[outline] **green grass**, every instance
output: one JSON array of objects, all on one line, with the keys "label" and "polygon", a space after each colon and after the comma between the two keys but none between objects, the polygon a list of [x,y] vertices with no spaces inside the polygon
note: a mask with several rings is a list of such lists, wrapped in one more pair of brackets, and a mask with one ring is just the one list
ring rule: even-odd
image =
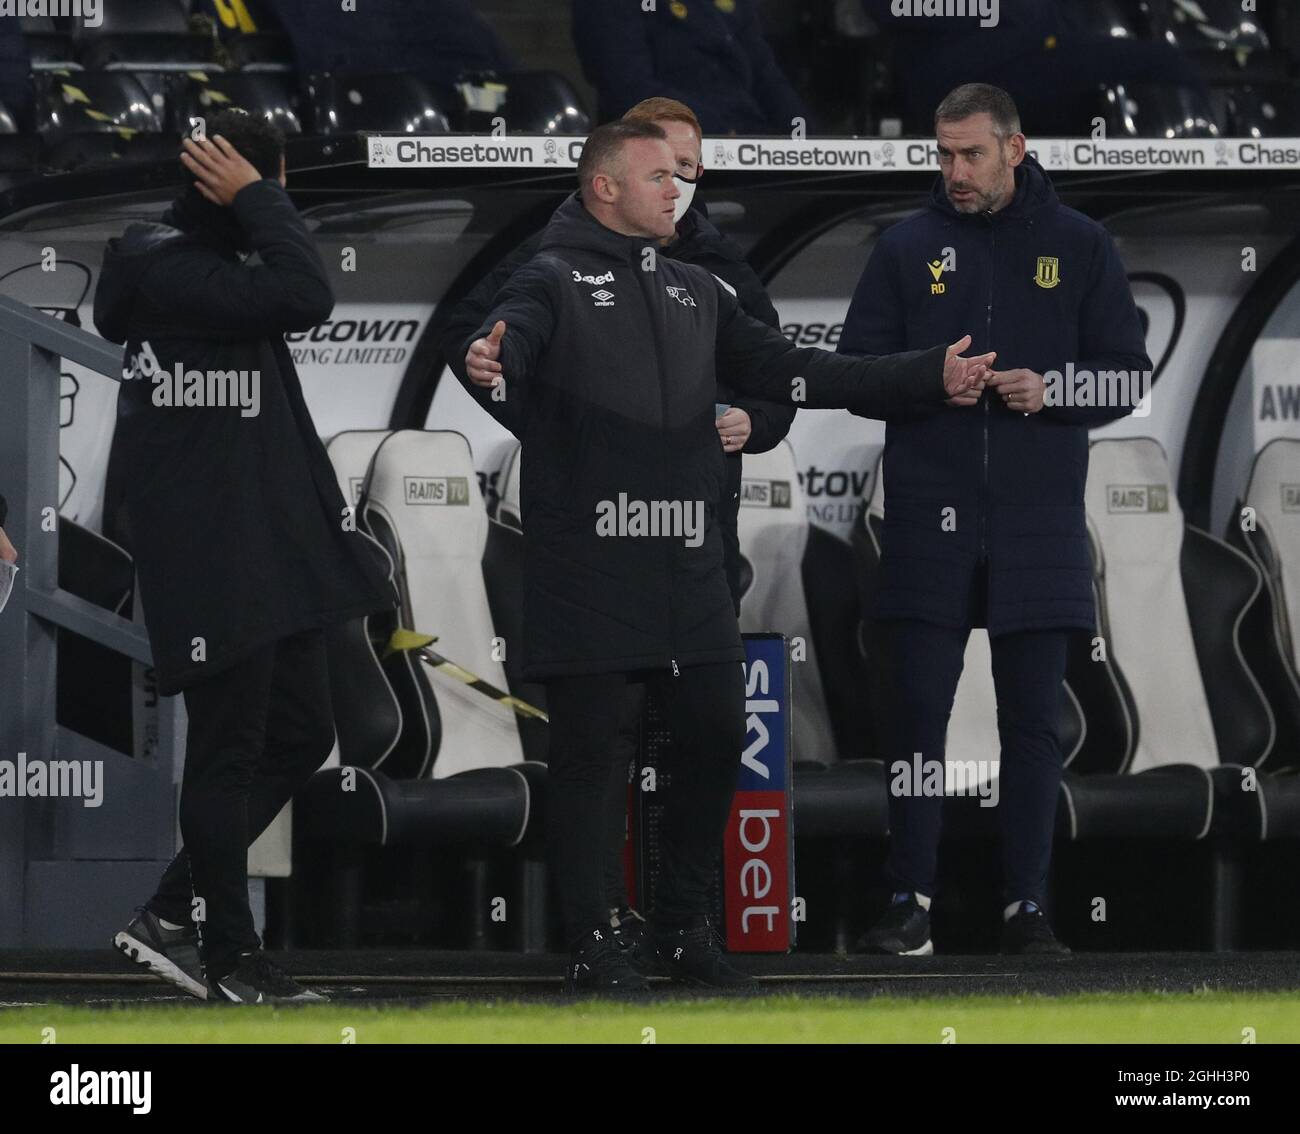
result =
[{"label": "green grass", "polygon": [[950,1027],[958,1043],[1242,1043],[1243,1028],[1253,1028],[1258,1043],[1300,1043],[1300,993],[1205,992],[1186,994],[1086,994],[1058,997],[849,998],[785,996],[748,1000],[665,1000],[647,1003],[554,1004],[458,1001],[413,1007],[367,1003],[271,1008],[171,1004],[92,1008],[53,1005],[0,1010],[0,1043],[40,1043],[45,1028],[53,1028],[58,1043],[339,1043],[349,1027],[358,1043],[646,1042],[644,1029],[653,1027],[655,1042],[816,1042],[939,1043]]}]

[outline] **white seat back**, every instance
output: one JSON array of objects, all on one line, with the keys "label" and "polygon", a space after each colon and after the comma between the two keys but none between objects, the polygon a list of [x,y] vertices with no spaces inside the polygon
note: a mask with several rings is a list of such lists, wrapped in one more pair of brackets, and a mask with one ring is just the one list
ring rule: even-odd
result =
[{"label": "white seat back", "polygon": [[1300,532],[1300,439],[1278,438],[1267,444],[1255,458],[1243,504],[1253,509],[1257,528],[1265,534],[1277,557],[1282,602],[1274,614],[1281,624],[1282,640],[1290,642],[1293,663],[1300,669]]},{"label": "white seat back", "polygon": [[[496,640],[482,570],[488,520],[468,442],[462,434],[446,431],[402,430],[385,439],[375,456],[369,506],[387,521],[401,549],[412,629],[438,638],[431,648],[500,689],[507,689],[500,649],[518,649],[521,644]],[[432,772],[435,779],[474,768],[512,765],[524,761],[514,713],[440,671],[427,670],[438,702],[443,734]]]},{"label": "white seat back", "polygon": [[801,637],[806,645],[805,659],[792,664],[792,703],[794,752],[797,760],[834,763],[838,756],[818,666],[802,580],[801,565],[808,538],[808,521],[804,496],[799,482],[793,450],[786,440],[767,453],[744,457],[738,528],[740,550],[753,567],[753,581],[741,604],[740,626],[745,633],[781,632],[789,639]]},{"label": "white seat back", "polygon": [[1218,750],[1192,634],[1182,580],[1181,555],[1185,523],[1172,486],[1167,459],[1160,443],[1150,438],[1094,441],[1091,447],[1085,500],[1089,522],[1102,571],[1102,594],[1110,636],[1107,649],[1127,680],[1138,711],[1139,741],[1129,771],[1135,772],[1171,764],[1193,764],[1207,768],[1219,764]]},{"label": "white seat back", "polygon": [[521,476],[522,446],[516,443],[507,449],[507,454],[502,464],[498,481],[499,501],[497,515],[499,521],[518,530],[522,530],[521,490],[520,485]]}]

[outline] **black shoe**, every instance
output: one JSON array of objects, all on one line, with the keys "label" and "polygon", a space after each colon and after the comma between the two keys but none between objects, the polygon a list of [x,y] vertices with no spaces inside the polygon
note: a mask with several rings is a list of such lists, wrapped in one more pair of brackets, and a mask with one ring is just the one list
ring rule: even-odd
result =
[{"label": "black shoe", "polygon": [[1003,924],[1001,950],[1002,954],[1035,955],[1068,955],[1072,951],[1057,939],[1043,911],[1034,902],[1022,902],[1020,910]]},{"label": "black shoe", "polygon": [[921,907],[913,893],[895,895],[895,899],[882,917],[857,943],[856,951],[869,953],[914,956],[930,956],[934,951],[931,937],[929,911]]},{"label": "black shoe", "polygon": [[673,928],[652,926],[651,935],[662,971],[676,981],[700,987],[731,988],[755,984],[754,978],[731,965],[727,959],[722,942],[706,916],[698,916],[686,927]]},{"label": "black shoe", "polygon": [[616,929],[594,929],[583,936],[572,950],[566,972],[565,993],[601,992],[618,994],[647,992],[649,987],[644,975],[633,967]]},{"label": "black shoe", "polygon": [[611,912],[610,925],[615,931],[615,939],[624,951],[624,955],[631,966],[644,976],[666,975],[662,969],[644,917],[629,906],[623,906]]},{"label": "black shoe", "polygon": [[237,967],[230,973],[209,982],[209,997],[214,1000],[221,1000],[235,1003],[322,1002],[329,998],[301,986],[270,960],[263,949],[240,953]]},{"label": "black shoe", "polygon": [[144,907],[138,907],[136,915],[124,930],[114,935],[113,946],[133,962],[200,999],[207,999],[209,994],[200,961],[198,932],[192,923],[177,930],[164,928],[155,914]]}]

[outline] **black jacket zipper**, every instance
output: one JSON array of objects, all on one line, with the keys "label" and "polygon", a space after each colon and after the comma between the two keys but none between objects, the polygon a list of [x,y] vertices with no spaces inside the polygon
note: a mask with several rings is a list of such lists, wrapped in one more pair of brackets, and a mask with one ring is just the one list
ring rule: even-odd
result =
[{"label": "black jacket zipper", "polygon": [[[661,429],[667,431],[668,416],[667,378],[664,370],[661,340],[661,326],[654,309],[654,296],[648,282],[649,277],[657,274],[657,267],[655,272],[641,271],[643,295],[646,305],[654,347],[661,399]],[[673,546],[671,536],[664,541],[668,576],[669,630],[669,648],[671,669],[674,677],[681,676],[675,654],[675,606],[673,602],[674,576]],[[672,483],[670,465],[665,450],[661,449],[663,456],[663,487],[666,494]]]}]

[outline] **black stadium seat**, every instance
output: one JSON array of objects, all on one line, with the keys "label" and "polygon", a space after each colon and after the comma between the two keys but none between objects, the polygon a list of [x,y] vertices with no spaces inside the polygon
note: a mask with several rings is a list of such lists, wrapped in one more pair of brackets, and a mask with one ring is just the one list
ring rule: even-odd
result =
[{"label": "black stadium seat", "polygon": [[1228,123],[1228,136],[1243,138],[1293,137],[1300,131],[1300,97],[1293,83],[1277,82],[1214,88],[1212,98],[1222,109],[1217,116]]},{"label": "black stadium seat", "polygon": [[305,84],[314,132],[324,136],[366,131],[398,131],[417,134],[446,132],[451,129],[446,104],[424,80],[405,71],[341,76],[317,73],[308,77]]},{"label": "black stadium seat", "polygon": [[1117,84],[1106,88],[1103,94],[1107,134],[1112,138],[1149,137],[1172,139],[1218,137],[1224,132],[1224,124],[1216,117],[1214,104],[1204,95],[1191,87],[1143,84]]},{"label": "black stadium seat", "polygon": [[[430,698],[421,701],[423,718],[402,723],[427,730],[433,764],[388,773],[393,757],[381,751],[391,741],[394,695],[376,697],[372,708],[358,696],[360,690],[374,689],[381,668],[354,642],[345,667],[337,651],[330,652],[336,714],[340,717],[340,751],[344,758],[378,766],[335,768],[319,771],[299,797],[296,837],[315,844],[314,857],[327,856],[334,886],[332,940],[348,948],[360,941],[365,848],[455,848],[469,856],[484,856],[513,849],[522,914],[512,919],[520,948],[533,952],[543,947],[545,871],[541,839],[546,767],[524,759],[513,715],[453,679],[436,676],[410,653],[397,657],[413,666],[409,675]],[[359,526],[375,535],[398,566],[402,625],[423,619],[438,626],[435,646],[500,686],[505,680],[482,655],[494,635],[504,637],[486,593],[487,532],[477,580],[460,557],[477,534],[477,514],[483,508],[466,442],[458,433],[357,431],[338,435],[328,448],[345,497],[360,502]],[[467,496],[454,499],[462,508],[409,508],[405,472],[415,466],[439,484],[463,481]],[[430,556],[448,555],[430,572]],[[345,718],[369,714],[361,725]]]},{"label": "black stadium seat", "polygon": [[[1227,541],[1249,555],[1262,575],[1263,586],[1241,625],[1240,643],[1248,664],[1262,686],[1276,723],[1272,747],[1258,763],[1258,795],[1244,798],[1249,819],[1240,826],[1245,837],[1268,841],[1300,838],[1300,638],[1300,543],[1295,516],[1300,512],[1300,498],[1293,498],[1300,480],[1300,441],[1278,438],[1263,448],[1254,460],[1245,495],[1228,524]],[[1242,516],[1245,507],[1252,509],[1248,519]]]},{"label": "black stadium seat", "polygon": [[103,69],[111,67],[170,64],[209,64],[213,55],[212,38],[190,31],[189,18],[184,8],[173,0],[130,0],[130,3],[101,3],[101,21],[95,26],[88,26],[83,17],[73,18],[72,36],[76,58],[88,69]]},{"label": "black stadium seat", "polygon": [[164,134],[163,118],[141,83],[133,76],[124,72],[79,72],[53,71],[34,75],[36,94],[36,131],[41,140],[43,164],[54,169],[65,170],[126,157],[156,159],[176,154],[176,141]]},{"label": "black stadium seat", "polygon": [[502,119],[509,133],[559,135],[588,133],[595,124],[585,109],[576,88],[565,76],[551,71],[516,71],[464,72],[455,81],[436,86],[438,97],[449,110],[451,128],[457,131],[487,133]]},{"label": "black stadium seat", "polygon": [[33,174],[36,169],[39,150],[38,141],[33,135],[19,134],[16,120],[4,104],[0,102],[0,190],[13,180],[2,175],[15,174]]},{"label": "black stadium seat", "polygon": [[1152,7],[1158,31],[1166,41],[1186,51],[1214,50],[1234,53],[1266,50],[1271,46],[1260,15],[1246,11],[1240,0],[1197,0],[1196,4],[1173,0],[1159,0]]},{"label": "black stadium seat", "polygon": [[291,79],[281,74],[262,72],[196,72],[172,78],[170,104],[175,130],[186,131],[192,118],[207,118],[225,109],[241,109],[254,116],[263,117],[277,126],[287,135],[301,134],[303,129],[296,88]]},{"label": "black stadium seat", "polygon": [[28,54],[35,69],[43,65],[69,65],[72,58],[72,40],[70,34],[57,26],[53,17],[47,16],[22,16],[20,22]]},{"label": "black stadium seat", "polygon": [[1099,600],[1098,636],[1105,650],[1073,655],[1067,679],[1080,693],[1092,727],[1119,741],[1108,764],[1094,742],[1086,774],[1067,773],[1060,792],[1057,837],[1073,843],[1129,841],[1187,845],[1205,842],[1212,853],[1209,939],[1215,948],[1230,948],[1236,931],[1233,901],[1238,884],[1228,843],[1252,823],[1254,799],[1242,796],[1243,768],[1255,768],[1272,748],[1272,712],[1240,649],[1240,623],[1261,587],[1259,574],[1247,557],[1211,535],[1183,523],[1163,450],[1154,439],[1141,438],[1092,443],[1086,497]]}]

